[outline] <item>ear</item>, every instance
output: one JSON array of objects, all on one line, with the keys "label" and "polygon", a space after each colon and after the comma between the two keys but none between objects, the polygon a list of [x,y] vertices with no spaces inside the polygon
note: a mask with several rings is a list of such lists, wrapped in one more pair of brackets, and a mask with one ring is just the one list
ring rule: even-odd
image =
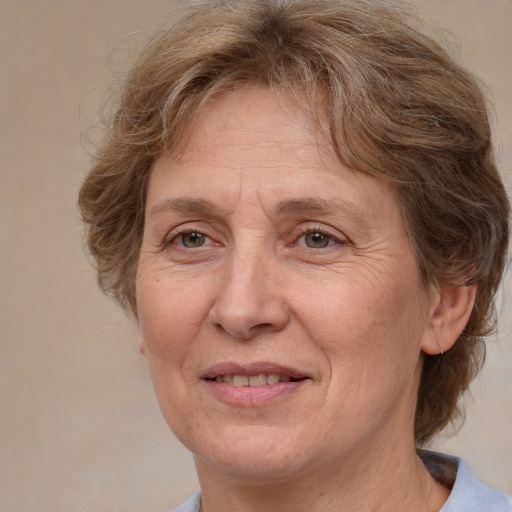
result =
[{"label": "ear", "polygon": [[142,335],[139,335],[139,349],[140,353],[144,356],[146,356],[146,346],[143,338]]},{"label": "ear", "polygon": [[426,354],[434,355],[448,351],[455,343],[465,327],[468,321],[472,311],[476,296],[477,288],[476,284],[469,286],[451,286],[443,288],[438,291],[436,300],[433,306],[433,310],[428,331],[422,342],[421,348]]}]

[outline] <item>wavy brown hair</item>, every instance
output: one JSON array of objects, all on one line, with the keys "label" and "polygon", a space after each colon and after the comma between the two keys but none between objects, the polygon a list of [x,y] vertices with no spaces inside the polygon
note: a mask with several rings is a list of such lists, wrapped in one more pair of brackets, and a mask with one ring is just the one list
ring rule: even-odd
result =
[{"label": "wavy brown hair", "polygon": [[399,11],[375,0],[219,0],[199,6],[169,30],[163,30],[148,44],[125,79],[122,92],[93,167],[81,187],[79,204],[86,227],[87,246],[95,261],[102,289],[136,314],[135,279],[143,229],[146,189],[153,161],[164,152],[177,153],[183,148],[204,103],[218,92],[254,83],[307,99],[306,110],[328,114],[332,144],[342,162],[356,170],[393,183],[400,200],[404,221],[425,286],[478,285],[477,297],[469,322],[453,348],[441,356],[425,355],[415,420],[415,434],[418,445],[424,444],[459,414],[459,399],[481,367],[485,354],[484,337],[494,328],[494,297],[503,273],[508,243],[509,203],[493,157],[487,105],[478,81],[455,61],[437,42],[423,34],[411,12]]}]

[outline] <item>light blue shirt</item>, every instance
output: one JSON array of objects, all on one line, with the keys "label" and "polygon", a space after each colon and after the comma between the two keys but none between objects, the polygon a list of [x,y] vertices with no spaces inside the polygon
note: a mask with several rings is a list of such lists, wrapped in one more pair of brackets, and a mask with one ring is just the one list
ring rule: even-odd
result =
[{"label": "light blue shirt", "polygon": [[512,512],[512,501],[507,495],[500,491],[488,487],[478,481],[470,469],[464,461],[460,459],[455,459],[458,465],[456,478],[450,495],[440,512]]},{"label": "light blue shirt", "polygon": [[199,512],[200,508],[201,495],[200,490],[193,495],[184,503],[180,506],[171,512]]},{"label": "light blue shirt", "polygon": [[[457,472],[451,493],[447,501],[439,512],[512,512],[512,501],[507,495],[500,491],[488,487],[479,482],[463,460],[453,457],[436,454],[439,457],[444,458],[448,461],[454,462],[457,467]],[[201,495],[198,491],[189,500],[172,512],[199,512]]]}]

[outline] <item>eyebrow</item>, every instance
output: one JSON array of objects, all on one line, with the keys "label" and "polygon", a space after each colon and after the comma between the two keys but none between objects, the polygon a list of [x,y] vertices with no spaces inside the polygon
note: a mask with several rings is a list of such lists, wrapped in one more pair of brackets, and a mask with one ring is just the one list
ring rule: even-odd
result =
[{"label": "eyebrow", "polygon": [[[274,215],[278,217],[295,216],[307,217],[312,215],[321,216],[341,215],[348,218],[354,222],[365,226],[367,223],[367,219],[371,218],[371,212],[364,208],[342,198],[336,199],[331,199],[310,197],[304,198],[285,200],[281,201],[274,209]],[[163,212],[170,212],[216,216],[220,215],[224,212],[213,204],[206,200],[197,198],[174,198],[161,201],[155,205],[149,210],[148,215],[151,216]]]},{"label": "eyebrow", "polygon": [[202,214],[218,212],[218,209],[211,203],[202,199],[180,198],[173,199],[168,199],[161,201],[152,207],[148,212],[149,216],[152,216],[159,213],[164,212],[191,213]]},{"label": "eyebrow", "polygon": [[304,198],[288,200],[284,200],[278,204],[275,210],[276,214],[282,216],[302,216],[317,215],[321,216],[340,215],[347,217],[354,222],[366,224],[366,220],[372,216],[370,211],[349,201],[339,198],[340,199],[312,198]]}]

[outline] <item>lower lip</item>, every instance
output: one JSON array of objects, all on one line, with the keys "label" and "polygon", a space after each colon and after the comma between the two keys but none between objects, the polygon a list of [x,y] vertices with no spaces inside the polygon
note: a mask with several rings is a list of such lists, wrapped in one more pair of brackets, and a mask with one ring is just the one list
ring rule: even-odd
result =
[{"label": "lower lip", "polygon": [[305,385],[307,380],[294,381],[288,382],[281,382],[271,385],[238,387],[224,383],[210,380],[205,380],[205,382],[211,392],[219,399],[231,405],[242,407],[251,407],[264,405],[275,400],[283,399],[294,393],[300,388]]}]

